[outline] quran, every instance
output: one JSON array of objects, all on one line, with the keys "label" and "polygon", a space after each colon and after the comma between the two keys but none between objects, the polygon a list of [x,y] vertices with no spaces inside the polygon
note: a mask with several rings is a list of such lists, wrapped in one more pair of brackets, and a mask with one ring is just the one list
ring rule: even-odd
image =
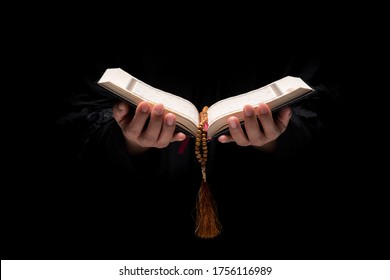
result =
[{"label": "quran", "polygon": [[[207,115],[208,120],[207,125],[207,138],[210,139],[227,131],[228,128],[227,119],[232,116],[236,116],[242,124],[244,120],[243,107],[249,104],[256,109],[260,103],[266,103],[272,112],[282,107],[297,101],[313,93],[315,90],[299,77],[286,76],[278,80],[254,90],[224,99],[208,106]],[[177,95],[161,90],[150,85],[133,76],[129,73],[120,68],[107,68],[97,83],[97,84],[111,93],[120,99],[135,106],[143,101],[147,101],[153,105],[160,103],[163,104],[166,111],[176,114],[176,125],[179,130],[192,137],[196,137],[200,120],[199,117],[200,113],[194,104],[187,100]]]},{"label": "quran", "polygon": [[161,90],[150,85],[133,76],[120,68],[107,68],[96,84],[118,98],[132,105],[136,106],[144,100],[153,105],[164,104],[165,110],[176,115],[176,128],[195,139],[194,151],[201,170],[202,178],[196,201],[195,235],[201,238],[214,238],[221,233],[222,227],[219,221],[216,204],[214,200],[207,180],[206,171],[208,155],[207,141],[218,135],[228,132],[227,119],[233,115],[239,119],[240,123],[244,122],[243,106],[250,105],[256,109],[260,103],[265,103],[273,111],[299,100],[313,93],[313,89],[299,77],[287,76],[257,89],[221,100],[209,106],[205,105],[200,113],[196,106],[188,100],[174,94]]}]

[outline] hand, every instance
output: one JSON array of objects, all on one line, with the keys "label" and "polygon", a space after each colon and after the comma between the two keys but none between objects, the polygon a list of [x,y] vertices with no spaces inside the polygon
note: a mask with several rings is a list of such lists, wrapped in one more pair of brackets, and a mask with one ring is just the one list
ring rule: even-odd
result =
[{"label": "hand", "polygon": [[[124,102],[120,102],[114,105],[113,110],[114,118],[122,130],[123,134],[125,138],[128,151],[131,154],[138,154],[143,152],[152,147],[159,148],[163,148],[169,145],[170,142],[181,141],[186,138],[185,134],[175,132],[176,122],[176,116],[171,113],[166,113],[162,104],[151,105],[147,102],[143,100],[137,107],[134,115],[129,114],[130,106]],[[147,123],[149,117],[149,123]]]},{"label": "hand", "polygon": [[[243,130],[237,117],[233,116],[227,120],[229,128],[230,135],[222,135],[217,139],[222,143],[226,143],[234,141],[241,146],[247,146],[251,145],[257,147],[261,147],[269,151],[273,150],[275,146],[275,141],[286,129],[292,114],[291,108],[287,107],[284,108],[279,111],[275,120],[274,120],[271,112],[268,106],[264,104],[260,104],[256,110],[251,105],[245,105],[243,109],[244,115],[244,121],[245,133]],[[258,120],[260,121],[261,125],[259,124]]]}]

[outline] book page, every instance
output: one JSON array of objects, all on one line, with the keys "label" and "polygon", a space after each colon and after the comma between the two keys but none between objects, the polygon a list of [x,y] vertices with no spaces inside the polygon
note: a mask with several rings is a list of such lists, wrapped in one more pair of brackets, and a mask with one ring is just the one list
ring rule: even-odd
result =
[{"label": "book page", "polygon": [[172,112],[190,118],[193,123],[197,124],[199,120],[199,114],[197,109],[192,103],[187,100],[180,97],[161,90],[156,89],[140,81],[135,81],[132,85],[131,91],[139,96],[153,104],[161,103],[168,109]]},{"label": "book page", "polygon": [[[196,131],[199,120],[199,114],[197,108],[189,101],[176,95],[155,88],[139,80],[120,68],[108,68],[98,82],[98,84],[104,87],[118,96],[126,100],[135,105],[137,105],[142,101],[147,101],[152,104],[162,103],[168,111],[177,114],[178,120],[185,118],[184,123],[185,127],[196,126],[190,130]],[[190,121],[193,125],[188,124],[186,119]]]},{"label": "book page", "polygon": [[305,89],[309,91],[313,89],[300,78],[297,77],[287,76],[271,84],[270,86],[277,88],[275,89],[281,94],[279,95],[284,95],[292,92],[298,89]]},{"label": "book page", "polygon": [[278,96],[274,90],[269,86],[268,86],[255,90],[248,93],[235,96],[222,100],[212,105],[208,110],[209,125],[213,124],[213,121],[223,116],[226,116],[236,112],[242,111],[244,106],[250,104],[248,105],[257,106],[261,102],[265,103],[270,100]]},{"label": "book page", "polygon": [[[298,93],[297,89],[305,89],[299,92],[299,94],[312,90],[302,79],[295,77],[288,76],[258,89],[222,100],[210,106],[208,111],[209,125],[211,125],[216,120],[229,115],[242,111],[245,105],[250,105],[257,107],[261,103],[271,104],[274,100],[278,99],[287,100],[287,95],[294,92]],[[291,97],[296,97],[293,93]]]}]

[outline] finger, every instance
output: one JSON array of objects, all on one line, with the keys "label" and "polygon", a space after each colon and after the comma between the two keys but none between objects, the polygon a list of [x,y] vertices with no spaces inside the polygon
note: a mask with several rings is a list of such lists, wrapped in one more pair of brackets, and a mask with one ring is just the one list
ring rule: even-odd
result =
[{"label": "finger", "polygon": [[129,122],[130,120],[128,117],[130,107],[127,103],[123,102],[120,101],[113,106],[113,116],[116,121],[120,126],[125,125],[124,121],[125,122]]},{"label": "finger", "polygon": [[222,135],[218,137],[218,141],[222,143],[226,143],[233,142],[234,140],[231,136],[227,135]]},{"label": "finger", "polygon": [[253,107],[249,105],[245,105],[243,109],[244,113],[244,124],[247,136],[247,137],[252,145],[261,145],[263,142],[265,137],[263,133],[260,128],[259,124],[255,111]]},{"label": "finger", "polygon": [[281,133],[278,127],[275,125],[272,114],[269,108],[266,104],[261,103],[258,107],[258,114],[261,125],[263,129],[263,131],[265,138],[269,141],[275,140],[280,134]]},{"label": "finger", "polygon": [[243,131],[241,127],[240,123],[237,117],[231,116],[233,117],[228,118],[228,121],[229,131],[232,138],[238,145],[243,146],[247,146],[249,145],[249,141],[246,135]]},{"label": "finger", "polygon": [[285,131],[291,118],[292,114],[292,110],[290,107],[286,107],[282,109],[281,109],[278,114],[275,123],[281,133]]},{"label": "finger", "polygon": [[141,134],[149,117],[150,113],[150,105],[148,102],[144,101],[137,106],[135,114],[133,118],[130,123],[129,123],[124,127],[122,128],[126,135],[132,138],[133,139],[138,138]]},{"label": "finger", "polygon": [[175,131],[176,120],[176,116],[171,113],[169,113],[165,115],[162,129],[159,137],[157,141],[156,146],[159,148],[163,148],[167,146],[168,146],[172,139]]},{"label": "finger", "polygon": [[175,133],[172,138],[171,141],[172,142],[181,141],[185,140],[187,136],[183,133],[181,132],[177,132],[179,133]]},{"label": "finger", "polygon": [[142,144],[149,147],[154,146],[159,138],[162,129],[164,117],[164,108],[163,104],[156,104],[152,110],[151,112],[150,119],[149,123],[145,131],[140,136],[140,140]]}]

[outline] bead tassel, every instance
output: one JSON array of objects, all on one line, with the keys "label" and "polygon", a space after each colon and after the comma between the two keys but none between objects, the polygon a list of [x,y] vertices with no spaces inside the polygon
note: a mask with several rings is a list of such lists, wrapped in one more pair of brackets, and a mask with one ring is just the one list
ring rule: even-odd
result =
[{"label": "bead tassel", "polygon": [[196,228],[195,232],[197,237],[204,238],[213,238],[220,234],[221,230],[221,226],[216,209],[216,205],[207,182],[206,171],[206,166],[208,153],[207,144],[207,111],[208,107],[206,105],[200,114],[200,119],[195,145],[195,154],[197,159],[201,166],[202,176],[202,182],[198,194],[196,204]]}]

